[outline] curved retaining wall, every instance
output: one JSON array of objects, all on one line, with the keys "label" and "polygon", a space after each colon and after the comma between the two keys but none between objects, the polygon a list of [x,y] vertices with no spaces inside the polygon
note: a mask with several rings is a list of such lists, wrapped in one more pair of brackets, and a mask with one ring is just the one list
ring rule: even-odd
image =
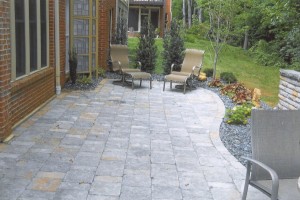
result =
[{"label": "curved retaining wall", "polygon": [[283,110],[296,110],[300,109],[300,72],[299,72],[292,70],[285,70],[281,69],[280,72],[279,96],[279,98],[278,109]]}]

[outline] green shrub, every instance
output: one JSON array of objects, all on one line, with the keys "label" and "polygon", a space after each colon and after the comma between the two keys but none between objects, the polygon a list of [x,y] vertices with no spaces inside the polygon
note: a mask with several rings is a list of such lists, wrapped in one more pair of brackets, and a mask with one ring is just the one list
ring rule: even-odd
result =
[{"label": "green shrub", "polygon": [[151,73],[154,71],[157,57],[157,47],[155,44],[155,37],[156,37],[154,28],[150,22],[148,18],[145,18],[142,24],[139,40],[139,42],[136,53],[136,61],[140,61],[141,63],[141,70],[146,72]]},{"label": "green shrub", "polygon": [[196,38],[195,37],[194,35],[190,34],[186,34],[184,37],[184,41],[190,43],[195,43]]},{"label": "green shrub", "polygon": [[105,77],[107,76],[105,74],[106,70],[104,68],[100,67],[98,69],[98,76],[106,78]]},{"label": "green shrub", "polygon": [[83,84],[87,85],[92,83],[92,78],[89,76],[84,75],[81,77],[79,77],[77,81],[82,84]]},{"label": "green shrub", "polygon": [[253,105],[251,104],[245,104],[237,106],[236,106],[231,109],[227,109],[226,112],[225,119],[226,117],[226,122],[229,124],[246,124],[248,123],[248,119],[251,115],[251,113]]},{"label": "green shrub", "polygon": [[203,70],[203,71],[206,75],[206,77],[212,77],[213,75],[213,69],[211,68],[206,68],[204,69]]},{"label": "green shrub", "polygon": [[220,79],[224,81],[225,81],[225,82],[230,84],[231,83],[235,83],[237,82],[237,78],[235,76],[232,72],[222,72],[220,75]]},{"label": "green shrub", "polygon": [[261,40],[256,43],[256,44],[252,46],[249,50],[254,57],[255,61],[263,65],[268,66],[274,66],[278,67],[285,68],[286,66],[281,58],[281,56],[279,52],[279,49],[278,44],[270,42],[266,42],[265,40]]},{"label": "green shrub", "polygon": [[182,38],[181,37],[180,31],[180,27],[176,20],[172,20],[170,30],[166,33],[164,38],[163,39],[163,48],[164,46],[163,54],[163,58],[164,74],[169,74],[171,69],[171,64],[175,64],[174,70],[176,71],[180,70],[180,64],[182,63],[184,54],[185,47],[184,46],[184,42]]}]

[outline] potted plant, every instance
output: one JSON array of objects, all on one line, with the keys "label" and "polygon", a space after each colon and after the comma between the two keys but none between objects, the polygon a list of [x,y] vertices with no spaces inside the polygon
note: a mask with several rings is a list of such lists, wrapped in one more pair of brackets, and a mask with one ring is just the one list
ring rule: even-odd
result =
[{"label": "potted plant", "polygon": [[74,47],[70,50],[69,51],[69,61],[70,73],[70,77],[72,84],[75,84],[76,83],[77,75],[77,51],[75,47]]}]

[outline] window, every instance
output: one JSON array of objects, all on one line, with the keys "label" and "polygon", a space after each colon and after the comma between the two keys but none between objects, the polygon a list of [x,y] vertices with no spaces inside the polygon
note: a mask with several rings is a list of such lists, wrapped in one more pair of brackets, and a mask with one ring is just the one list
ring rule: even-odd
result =
[{"label": "window", "polygon": [[158,28],[159,24],[159,19],[160,13],[158,9],[154,8],[130,8],[129,11],[129,16],[128,27],[129,31],[140,31],[142,25],[144,20],[146,18],[150,19],[152,24],[154,28]]},{"label": "window", "polygon": [[12,80],[15,80],[23,76],[28,75],[33,72],[40,70],[44,67],[48,66],[48,48],[49,44],[48,27],[48,0],[11,0],[11,25],[12,57]]}]

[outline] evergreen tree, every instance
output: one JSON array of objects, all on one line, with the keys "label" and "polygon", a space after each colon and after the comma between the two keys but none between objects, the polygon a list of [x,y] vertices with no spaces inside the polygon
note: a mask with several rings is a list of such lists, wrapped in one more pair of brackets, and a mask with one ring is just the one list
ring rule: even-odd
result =
[{"label": "evergreen tree", "polygon": [[176,20],[172,20],[170,30],[165,34],[163,46],[164,48],[163,55],[164,61],[163,59],[164,68],[164,72],[165,74],[169,74],[171,69],[171,65],[174,63],[175,65],[173,69],[176,71],[180,71],[180,64],[182,63],[184,54],[185,47],[184,46],[184,42],[180,34],[180,27]]},{"label": "evergreen tree", "polygon": [[118,44],[127,45],[127,39],[128,41],[127,32],[127,20],[122,18],[120,18],[118,24],[117,22],[117,26],[114,34],[113,35],[111,43],[114,44]]},{"label": "evergreen tree", "polygon": [[147,17],[143,22],[142,25],[140,34],[138,47],[136,53],[136,60],[140,62],[141,62],[141,70],[150,73],[154,72],[157,55],[156,52],[157,52],[157,48],[155,44],[155,37],[156,37],[154,28],[153,27],[149,21]]}]

